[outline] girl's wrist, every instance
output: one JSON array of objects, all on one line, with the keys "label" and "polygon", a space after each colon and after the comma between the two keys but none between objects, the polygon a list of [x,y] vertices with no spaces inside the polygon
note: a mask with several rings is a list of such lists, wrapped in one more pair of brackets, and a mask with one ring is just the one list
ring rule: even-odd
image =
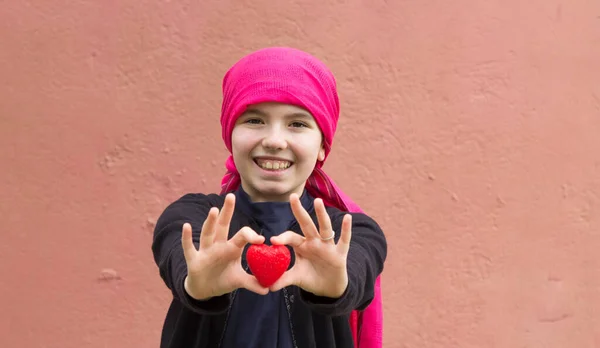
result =
[{"label": "girl's wrist", "polygon": [[206,296],[202,294],[197,294],[192,290],[193,288],[190,283],[189,276],[186,276],[185,280],[184,281],[184,288],[186,292],[189,296],[195,300],[201,301],[205,301],[209,300],[213,297],[211,296]]}]

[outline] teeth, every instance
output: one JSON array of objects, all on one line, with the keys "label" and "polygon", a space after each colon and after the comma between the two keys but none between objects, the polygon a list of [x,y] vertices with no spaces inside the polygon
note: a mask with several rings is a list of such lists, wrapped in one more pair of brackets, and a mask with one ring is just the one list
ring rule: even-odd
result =
[{"label": "teeth", "polygon": [[257,164],[264,169],[273,170],[281,170],[286,169],[290,167],[291,163],[287,161],[283,161],[263,160],[259,160],[258,159]]}]

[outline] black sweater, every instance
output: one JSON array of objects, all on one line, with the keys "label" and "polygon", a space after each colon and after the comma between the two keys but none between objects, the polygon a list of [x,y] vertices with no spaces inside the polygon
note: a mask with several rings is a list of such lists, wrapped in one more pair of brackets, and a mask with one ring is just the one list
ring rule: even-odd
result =
[{"label": "black sweater", "polygon": [[[187,222],[191,224],[194,244],[198,247],[201,227],[211,207],[222,208],[225,197],[220,195],[187,194],[167,207],[160,217],[155,228],[152,250],[162,278],[174,297],[166,316],[161,339],[161,348],[216,348],[220,347],[227,323],[231,303],[237,291],[204,301],[198,301],[190,297],[184,289],[184,280],[187,274],[187,268],[181,245],[181,233],[183,224]],[[387,244],[384,234],[374,220],[363,214],[352,213],[352,235],[347,260],[347,267],[349,282],[346,290],[340,298],[334,299],[316,296],[295,286],[282,289],[290,315],[293,341],[295,347],[308,348],[354,347],[349,324],[349,315],[352,310],[366,308],[374,297],[374,284],[377,277],[382,271],[387,252]],[[230,238],[244,226],[248,226],[259,232],[260,228],[257,222],[238,208],[237,204],[230,226],[229,236]],[[327,207],[334,231],[336,231],[335,241],[338,242],[344,212],[332,207]],[[308,211],[317,226],[319,226],[314,209]],[[303,234],[297,223],[290,229],[296,233]]]}]

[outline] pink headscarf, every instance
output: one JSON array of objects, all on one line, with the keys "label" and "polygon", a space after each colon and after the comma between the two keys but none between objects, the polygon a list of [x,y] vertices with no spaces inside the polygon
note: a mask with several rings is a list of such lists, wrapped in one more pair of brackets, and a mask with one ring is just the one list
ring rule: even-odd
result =
[{"label": "pink headscarf", "polygon": [[[302,107],[311,113],[323,134],[325,153],[325,159],[330,152],[339,116],[339,103],[334,76],[322,62],[305,52],[290,48],[280,47],[273,47],[260,50],[244,57],[227,72],[223,80],[223,100],[221,116],[222,136],[227,148],[231,152],[231,136],[236,120],[249,105],[265,102],[279,102]],[[363,311],[353,311],[350,320],[356,348],[382,348],[383,320],[380,281],[378,276],[375,286],[375,296],[371,304]],[[362,212],[359,206],[341,191],[322,169],[323,162],[318,162],[305,187],[313,197],[322,198],[325,204],[349,212]],[[222,194],[239,188],[240,178],[231,155],[226,162],[227,172],[221,182]]]}]

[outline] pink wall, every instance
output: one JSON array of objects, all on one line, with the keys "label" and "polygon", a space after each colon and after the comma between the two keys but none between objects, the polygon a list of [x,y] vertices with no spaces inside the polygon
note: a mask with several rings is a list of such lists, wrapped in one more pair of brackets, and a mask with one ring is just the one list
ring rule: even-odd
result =
[{"label": "pink wall", "polygon": [[219,134],[220,80],[227,67],[249,51],[269,45],[288,45],[311,51],[325,61],[338,76],[343,112],[333,153],[326,167],[337,182],[383,225],[389,239],[389,257],[384,276],[385,316],[385,347],[503,347],[600,348],[600,2],[596,1],[341,1],[199,1],[45,1],[4,1],[0,15],[0,209],[3,218],[0,272],[0,347],[157,347],[162,323],[170,297],[158,275],[150,249],[153,222],[167,204],[187,192],[217,191],[226,153]]}]

